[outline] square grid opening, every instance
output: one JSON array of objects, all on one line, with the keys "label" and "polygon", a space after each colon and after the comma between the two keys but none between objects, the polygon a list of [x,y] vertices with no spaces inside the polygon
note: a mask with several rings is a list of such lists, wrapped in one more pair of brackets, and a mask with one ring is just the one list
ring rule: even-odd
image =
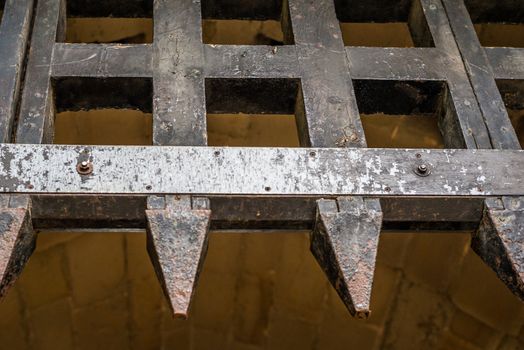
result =
[{"label": "square grid opening", "polygon": [[67,12],[65,36],[62,41],[69,43],[109,43],[132,44],[153,43],[153,0],[120,0],[104,1],[82,0],[67,0]]},{"label": "square grid opening", "polygon": [[485,47],[515,47],[524,48],[524,1],[520,0],[499,0],[495,1],[473,0],[465,0],[465,4],[469,12],[480,42]]},{"label": "square grid opening", "polygon": [[380,0],[335,0],[335,5],[337,17],[340,23],[343,39],[346,46],[385,47],[434,47],[433,40],[421,5],[420,0],[396,0],[392,1]]},{"label": "square grid opening", "polygon": [[208,44],[241,45],[285,45],[294,43],[290,22],[287,1],[279,0],[255,0],[240,2],[236,0],[202,0],[202,17],[203,43]]},{"label": "square grid opening", "polygon": [[261,147],[300,147],[296,118],[297,101],[301,98],[300,81],[296,79],[205,79],[208,134],[208,142],[210,146]]},{"label": "square grid opening", "polygon": [[1,24],[3,16],[5,5],[6,0],[0,0],[0,24]]},{"label": "square grid opening", "polygon": [[524,80],[498,80],[497,85],[503,99],[505,106],[522,148],[524,148]]},{"label": "square grid opening", "polygon": [[152,145],[152,80],[143,78],[112,78],[106,79],[84,78],[67,78],[53,81],[55,104],[54,144],[117,145]]},{"label": "square grid opening", "polygon": [[369,148],[448,148],[440,131],[439,125],[443,120],[451,117],[457,119],[447,102],[448,95],[446,83],[437,81],[401,81],[379,80],[354,80],[354,86],[359,110]]}]

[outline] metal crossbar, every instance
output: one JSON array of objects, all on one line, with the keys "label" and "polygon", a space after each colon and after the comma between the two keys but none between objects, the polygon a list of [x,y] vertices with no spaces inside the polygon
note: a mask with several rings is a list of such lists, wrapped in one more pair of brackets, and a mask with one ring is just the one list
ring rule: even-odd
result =
[{"label": "metal crossbar", "polygon": [[[0,30],[0,142],[0,177],[2,234],[17,244],[0,245],[3,277],[1,291],[12,283],[34,242],[33,228],[148,228],[148,250],[175,314],[185,317],[203,258],[209,228],[312,228],[312,251],[352,314],[362,318],[369,316],[369,300],[380,230],[403,223],[409,228],[439,223],[446,227],[479,227],[473,241],[478,253],[517,295],[523,296],[524,262],[515,247],[524,243],[518,234],[506,241],[499,220],[505,214],[505,227],[521,232],[524,189],[524,157],[498,87],[518,88],[524,79],[524,48],[482,48],[471,23],[486,16],[482,0],[401,0],[390,12],[381,1],[336,0],[240,1],[233,7],[220,0],[111,0],[94,9],[82,0],[7,0]],[[153,113],[153,145],[148,147],[68,146],[51,145],[56,110],[130,106]],[[359,111],[375,111],[377,98],[367,105],[359,91],[371,87],[384,98],[406,90],[414,96],[403,104],[383,102],[396,112],[421,108],[436,109],[446,150],[368,149]],[[206,112],[295,113],[302,149],[223,148],[207,147]],[[153,44],[64,44],[67,13],[74,15],[135,17],[152,15],[154,24]],[[202,19],[281,19],[285,39],[283,46],[214,45],[202,43]],[[408,21],[417,48],[345,47],[338,21]],[[524,13],[523,5],[511,11],[503,0],[503,14]]]}]

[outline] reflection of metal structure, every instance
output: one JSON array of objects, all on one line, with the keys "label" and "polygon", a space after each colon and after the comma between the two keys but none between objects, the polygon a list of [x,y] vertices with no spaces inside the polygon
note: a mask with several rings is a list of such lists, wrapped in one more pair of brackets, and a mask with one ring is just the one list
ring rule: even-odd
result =
[{"label": "reflection of metal structure", "polygon": [[[523,230],[524,158],[494,80],[502,79],[509,90],[524,79],[524,50],[501,48],[484,50],[477,40],[463,0],[414,0],[408,20],[419,48],[382,48],[344,47],[334,5],[344,8],[344,2],[331,0],[239,1],[236,7],[228,10],[228,1],[153,1],[108,0],[99,8],[90,8],[89,16],[154,16],[155,36],[153,45],[81,44],[62,43],[66,8],[76,14],[88,1],[44,0],[7,0],[0,32],[0,79],[2,86],[0,93],[0,187],[3,193],[0,207],[2,290],[16,278],[34,245],[33,228],[147,228],[150,255],[175,314],[185,316],[205,253],[208,228],[313,228],[311,249],[352,314],[367,318],[380,227],[437,228],[480,227],[473,240],[475,249],[517,295],[522,296]],[[37,145],[52,142],[54,110],[108,107],[130,106],[153,112],[154,146],[133,148]],[[364,149],[366,141],[356,102],[359,89],[369,89],[388,100],[390,110],[437,107],[442,135],[448,150],[396,150]],[[295,112],[302,145],[309,149],[250,149],[206,148],[206,112]],[[203,45],[201,39],[201,18],[247,18],[251,10],[262,18],[281,18],[286,40],[284,46],[253,46]],[[411,98],[400,102],[393,100],[396,91],[408,91]],[[373,109],[373,103],[364,103],[360,109]],[[26,45],[28,60],[23,70]],[[405,16],[391,11],[390,16]]]}]

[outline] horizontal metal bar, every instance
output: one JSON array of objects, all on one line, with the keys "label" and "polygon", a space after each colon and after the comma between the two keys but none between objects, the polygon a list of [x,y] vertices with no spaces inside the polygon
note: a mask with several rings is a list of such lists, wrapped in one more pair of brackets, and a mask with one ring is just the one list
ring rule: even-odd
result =
[{"label": "horizontal metal bar", "polygon": [[507,79],[524,80],[524,48],[508,48],[494,47],[492,48],[484,48],[492,69],[495,79]]},{"label": "horizontal metal bar", "polygon": [[[249,196],[339,196],[343,195],[380,196],[479,196],[524,195],[524,151],[468,150],[323,149],[176,147],[117,147],[2,144],[0,148],[0,191],[17,193],[154,194],[202,194],[208,196],[234,195]],[[91,162],[93,172],[88,175],[80,175],[76,166],[83,161]],[[426,165],[424,174],[417,173],[419,165]]]},{"label": "horizontal metal bar", "polygon": [[204,45],[204,51],[206,63],[206,67],[205,76],[213,78],[297,78],[301,75],[299,70],[297,54],[295,46],[287,45],[283,46],[223,45]]},{"label": "horizontal metal bar", "polygon": [[450,58],[443,54],[437,48],[385,48],[363,47],[346,47],[346,53],[348,58],[353,79],[401,80],[440,80],[445,81],[448,75],[446,68],[449,64]]},{"label": "horizontal metal bar", "polygon": [[[42,229],[82,228],[145,229],[146,196],[125,195],[32,195],[32,215],[35,228]],[[263,228],[280,229],[307,229],[312,227],[315,221],[316,207],[316,198],[300,197],[251,197],[210,197],[213,229],[259,229]],[[416,198],[394,197],[385,197],[380,200],[383,212],[384,228],[395,227],[408,222],[410,228],[421,223],[427,228],[434,229],[436,224],[450,225],[468,223],[478,223],[482,217],[483,198],[420,197]]]},{"label": "horizontal metal bar", "polygon": [[152,77],[152,50],[150,44],[131,45],[113,44],[79,44],[55,43],[54,48],[51,76],[56,77],[97,77],[101,78],[108,77]]}]

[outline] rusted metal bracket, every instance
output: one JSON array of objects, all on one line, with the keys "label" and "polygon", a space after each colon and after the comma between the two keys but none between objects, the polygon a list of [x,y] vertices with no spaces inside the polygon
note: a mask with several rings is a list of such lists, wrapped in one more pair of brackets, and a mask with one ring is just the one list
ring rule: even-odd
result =
[{"label": "rusted metal bracket", "polygon": [[192,297],[198,281],[198,277],[207,251],[208,235],[211,214],[209,200],[205,198],[198,198],[187,196],[150,196],[148,200],[148,207],[146,211],[147,223],[147,241],[148,251],[157,275],[174,314],[178,318],[187,318]]},{"label": "rusted metal bracket", "polygon": [[524,197],[504,197],[500,198],[489,198],[485,200],[484,214],[479,228],[472,238],[472,248],[497,274],[502,281],[507,285],[510,290],[522,300],[524,300]]},{"label": "rusted metal bracket", "polygon": [[382,214],[379,201],[375,199],[356,197],[340,197],[335,200],[317,200],[317,219],[311,241],[311,250],[330,281],[352,315],[364,319],[368,318],[370,313],[370,299],[380,232],[382,221]]},{"label": "rusted metal bracket", "polygon": [[29,196],[23,195],[0,195],[0,271],[1,275],[0,288],[0,297],[4,297],[9,288],[15,281],[22,271],[25,265],[35,248],[36,244],[36,235],[33,229],[30,211],[30,200]]}]

